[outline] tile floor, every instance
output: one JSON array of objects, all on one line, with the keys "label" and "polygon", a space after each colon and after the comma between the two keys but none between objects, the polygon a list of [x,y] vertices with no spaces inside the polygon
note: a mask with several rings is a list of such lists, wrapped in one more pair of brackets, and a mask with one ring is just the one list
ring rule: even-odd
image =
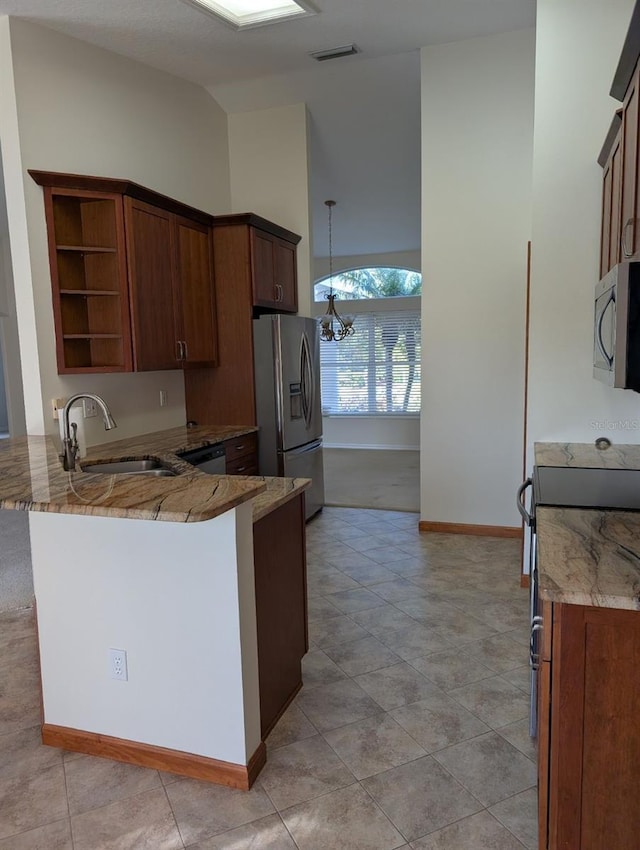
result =
[{"label": "tile floor", "polygon": [[30,610],[0,614],[0,850],[255,850],[519,850],[536,848],[534,749],[528,736],[527,593],[519,588],[517,541],[442,535],[418,535],[416,514],[332,508],[308,525],[309,608],[311,649],[304,663],[304,688],[268,739],[268,763],[251,791],[247,793],[41,746],[38,735],[39,709],[38,673],[33,620]]}]

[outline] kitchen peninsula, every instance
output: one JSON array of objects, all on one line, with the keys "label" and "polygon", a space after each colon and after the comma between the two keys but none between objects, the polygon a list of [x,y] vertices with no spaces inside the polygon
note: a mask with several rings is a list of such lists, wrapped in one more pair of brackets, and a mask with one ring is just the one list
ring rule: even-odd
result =
[{"label": "kitchen peninsula", "polygon": [[[248,789],[265,762],[263,703],[263,657],[259,635],[268,612],[261,598],[262,554],[252,542],[275,534],[269,523],[284,512],[298,546],[299,593],[292,619],[305,627],[303,493],[308,481],[204,474],[178,459],[175,453],[255,431],[255,428],[179,428],[96,447],[80,464],[152,457],[177,474],[173,477],[65,472],[59,460],[57,443],[51,437],[26,437],[0,442],[0,508],[29,511],[42,678],[43,742]],[[125,674],[115,679],[110,651],[126,653]],[[271,708],[270,726],[277,719],[273,693],[266,698]],[[306,650],[306,630],[295,648],[301,658]],[[299,536],[292,524],[298,516]]]}]

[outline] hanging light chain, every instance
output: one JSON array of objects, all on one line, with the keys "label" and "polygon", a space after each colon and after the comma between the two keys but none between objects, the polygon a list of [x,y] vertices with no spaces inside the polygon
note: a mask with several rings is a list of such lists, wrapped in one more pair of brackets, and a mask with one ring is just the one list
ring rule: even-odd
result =
[{"label": "hanging light chain", "polygon": [[[335,307],[335,295],[333,291],[333,261],[332,238],[332,209],[337,203],[333,200],[328,200],[324,202],[328,209],[328,230],[329,252],[329,271],[330,291],[326,297],[329,303],[326,313],[320,320],[321,330],[320,336],[323,341],[341,341],[346,337],[354,334],[353,321],[349,316],[342,320]],[[339,328],[334,328],[334,320]]]}]

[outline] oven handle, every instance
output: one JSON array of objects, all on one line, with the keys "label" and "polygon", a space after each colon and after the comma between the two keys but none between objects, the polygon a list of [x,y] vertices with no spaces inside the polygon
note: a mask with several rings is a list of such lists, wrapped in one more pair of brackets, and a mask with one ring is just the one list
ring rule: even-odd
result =
[{"label": "oven handle", "polygon": [[516,503],[518,510],[522,517],[526,525],[531,527],[533,523],[533,517],[529,513],[524,506],[523,498],[525,492],[532,483],[532,478],[528,477],[518,488],[516,498]]},{"label": "oven handle", "polygon": [[535,616],[532,620],[530,639],[530,667],[532,671],[536,671],[539,669],[540,659],[540,653],[536,651],[536,645],[535,636],[537,631],[542,631],[543,627],[543,618],[540,616]]}]

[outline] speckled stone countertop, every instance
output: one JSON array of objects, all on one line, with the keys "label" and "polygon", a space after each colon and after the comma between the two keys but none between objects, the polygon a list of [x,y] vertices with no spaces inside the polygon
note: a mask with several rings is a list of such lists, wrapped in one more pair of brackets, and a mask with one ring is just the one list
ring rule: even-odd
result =
[{"label": "speckled stone countertop", "polygon": [[[556,602],[601,607],[640,610],[640,512],[560,507],[540,507],[535,510],[541,597]],[[535,465],[591,468],[640,469],[640,445],[618,445],[599,451],[593,444],[535,443]]]},{"label": "speckled stone countertop", "polygon": [[[208,445],[256,431],[255,427],[226,427],[206,428],[201,426],[194,429],[176,428],[92,447],[74,472],[64,472],[59,457],[59,442],[50,437],[34,436],[0,441],[0,509],[52,512],[176,522],[193,522],[211,519],[250,499],[254,499],[253,508],[254,522],[309,487],[309,480],[203,474],[178,458],[175,453]],[[146,475],[115,475],[84,473],[79,467],[90,462],[154,458],[177,473],[176,477],[158,477]]]}]

